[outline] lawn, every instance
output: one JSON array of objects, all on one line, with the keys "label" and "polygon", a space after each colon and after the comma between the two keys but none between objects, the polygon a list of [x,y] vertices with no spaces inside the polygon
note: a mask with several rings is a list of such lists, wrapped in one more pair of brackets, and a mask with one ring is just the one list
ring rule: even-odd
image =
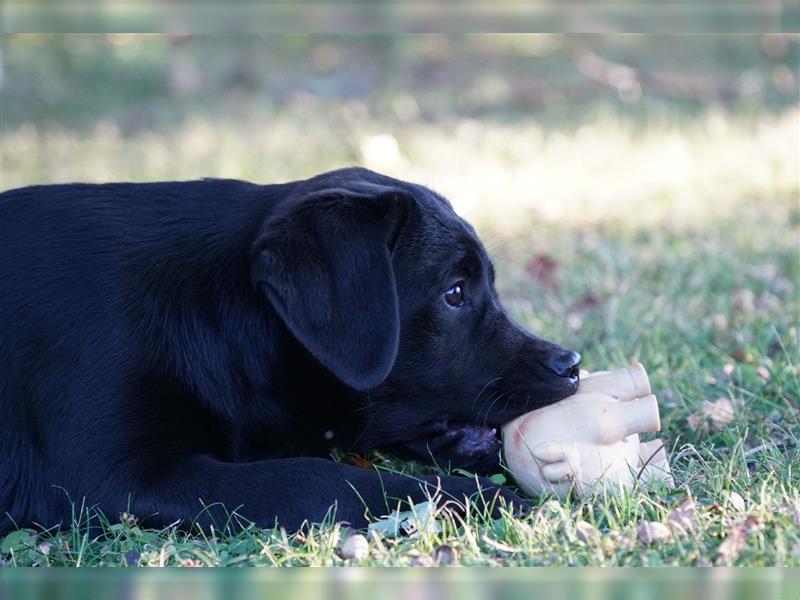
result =
[{"label": "lawn", "polygon": [[[0,564],[13,565],[491,565],[800,565],[800,197],[798,190],[800,114],[796,91],[784,98],[765,92],[736,98],[665,98],[643,78],[637,98],[600,86],[587,101],[578,78],[551,75],[577,55],[559,50],[470,42],[465,46],[484,59],[480,80],[463,96],[447,96],[434,57],[445,51],[432,41],[424,60],[405,47],[382,53],[425,81],[388,84],[377,75],[367,81],[362,101],[336,95],[338,80],[330,76],[355,44],[332,41],[303,47],[322,74],[300,91],[292,88],[280,103],[267,75],[222,96],[199,102],[191,67],[174,73],[168,99],[151,90],[150,71],[164,64],[158,48],[129,39],[108,41],[68,51],[62,42],[35,38],[5,44],[5,116],[2,123],[0,189],[41,182],[76,180],[138,180],[224,176],[268,182],[308,176],[326,169],[355,163],[425,184],[445,194],[476,227],[497,265],[500,294],[513,317],[533,332],[581,351],[588,370],[620,367],[639,360],[646,366],[661,407],[662,426],[676,483],[675,489],[637,490],[625,495],[563,500],[534,497],[530,514],[492,519],[474,509],[463,519],[438,511],[407,536],[369,535],[368,555],[362,559],[342,559],[338,548],[350,531],[331,521],[294,534],[279,529],[193,532],[141,530],[132,515],[100,515],[76,502],[73,528],[59,532],[19,531],[0,541]],[[36,98],[45,83],[25,72],[25,66],[45,72],[61,53],[65,75],[47,82],[52,98],[78,88],[75,78],[97,88],[126,64],[142,103],[135,108],[112,89],[99,112],[76,101],[64,106],[63,116],[44,100],[24,100],[23,88]],[[552,81],[583,100],[555,110],[548,100],[526,112],[524,90],[503,78],[523,71],[526,59],[541,61],[541,85]],[[733,66],[719,58],[719,73],[763,73],[764,85],[780,86],[781,69],[751,57],[749,45],[743,44]],[[410,474],[437,470],[375,452],[357,461]],[[598,43],[592,50],[624,62],[626,44]],[[94,59],[96,71],[70,66],[71,51]],[[182,46],[169,55],[172,62],[194,55]],[[659,49],[642,40],[652,62]],[[798,45],[794,37],[787,53],[795,62]],[[89,517],[103,529],[84,529]]]}]

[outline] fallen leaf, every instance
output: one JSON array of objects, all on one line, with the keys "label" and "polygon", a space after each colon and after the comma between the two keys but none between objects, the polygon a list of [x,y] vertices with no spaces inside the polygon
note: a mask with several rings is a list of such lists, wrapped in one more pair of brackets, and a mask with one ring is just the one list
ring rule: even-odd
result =
[{"label": "fallen leaf", "polygon": [[342,457],[342,462],[356,466],[360,468],[369,469],[373,469],[374,467],[372,463],[363,456],[358,454],[347,454]]},{"label": "fallen leaf", "polygon": [[36,537],[35,533],[31,530],[27,529],[20,529],[7,534],[0,543],[0,553],[9,554],[12,550],[17,551],[27,548],[33,547],[35,543]]},{"label": "fallen leaf", "polygon": [[527,273],[542,286],[549,289],[556,288],[556,275],[558,264],[552,257],[546,254],[538,254],[530,259],[526,267]]},{"label": "fallen leaf", "polygon": [[667,518],[668,525],[679,533],[684,534],[696,530],[696,524],[694,521],[694,517],[696,506],[693,498],[687,497],[680,505],[671,511]]},{"label": "fallen leaf", "polygon": [[745,519],[743,526],[747,534],[753,533],[762,529],[764,524],[762,519],[755,515],[748,515]]},{"label": "fallen leaf", "polygon": [[742,347],[737,347],[732,350],[729,354],[731,358],[738,362],[746,362],[747,359],[747,355]]},{"label": "fallen leaf", "polygon": [[581,296],[574,305],[574,309],[580,311],[585,311],[595,307],[600,304],[600,299],[597,295],[592,292],[588,292]]},{"label": "fallen leaf", "polygon": [[738,557],[745,545],[746,532],[744,527],[740,524],[729,529],[726,536],[717,548],[717,558],[716,563],[718,566],[732,563]]},{"label": "fallen leaf", "polygon": [[390,539],[402,535],[411,536],[423,531],[437,534],[441,530],[435,519],[436,507],[435,502],[424,502],[414,505],[413,511],[396,511],[376,522],[369,525],[367,530],[371,534],[379,534]]},{"label": "fallen leaf", "polygon": [[763,526],[763,520],[755,515],[748,515],[744,520],[729,528],[725,537],[718,547],[716,566],[730,564],[734,562],[741,552],[745,545],[747,535],[760,530]]},{"label": "fallen leaf", "polygon": [[637,536],[640,541],[649,544],[656,541],[667,539],[671,537],[671,532],[669,528],[662,523],[651,521],[641,521],[637,526]]},{"label": "fallen leaf", "polygon": [[700,431],[707,434],[709,427],[716,431],[723,431],[734,419],[734,407],[731,401],[726,398],[720,398],[712,402],[705,400],[701,403],[700,412],[691,414],[687,418],[687,425],[694,431]]},{"label": "fallen leaf", "polygon": [[734,417],[734,410],[733,405],[729,399],[725,398],[720,398],[712,402],[704,401],[703,406],[704,415],[709,418],[714,429],[719,430],[723,430],[727,425],[733,421]]},{"label": "fallen leaf", "polygon": [[697,431],[701,429],[707,429],[706,425],[706,421],[701,415],[697,413],[693,413],[687,417],[687,424],[689,428],[693,431]]},{"label": "fallen leaf", "polygon": [[506,484],[507,480],[504,474],[500,473],[496,473],[498,474],[494,474],[489,477],[490,480],[497,485],[501,486]]}]

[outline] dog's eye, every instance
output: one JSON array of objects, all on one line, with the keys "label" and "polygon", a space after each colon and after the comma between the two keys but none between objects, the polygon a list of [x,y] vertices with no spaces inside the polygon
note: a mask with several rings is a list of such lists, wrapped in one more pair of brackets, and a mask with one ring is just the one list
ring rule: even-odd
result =
[{"label": "dog's eye", "polygon": [[448,305],[455,307],[463,305],[464,301],[463,282],[459,282],[447,290],[444,295],[444,298]]}]

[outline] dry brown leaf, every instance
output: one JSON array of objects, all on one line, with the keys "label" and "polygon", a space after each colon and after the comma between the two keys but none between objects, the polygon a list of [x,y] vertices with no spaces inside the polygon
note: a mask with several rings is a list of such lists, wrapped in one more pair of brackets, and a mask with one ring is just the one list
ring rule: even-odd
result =
[{"label": "dry brown leaf", "polygon": [[705,401],[703,403],[702,409],[704,416],[709,419],[713,428],[717,430],[723,430],[727,425],[733,421],[734,417],[734,407],[730,400],[726,398],[719,398],[713,402]]},{"label": "dry brown leaf", "polygon": [[759,517],[755,515],[748,515],[745,520],[743,524],[746,533],[749,534],[758,531],[762,529],[764,525],[763,520]]},{"label": "dry brown leaf", "polygon": [[649,544],[656,541],[667,539],[671,537],[671,532],[669,528],[662,523],[651,521],[641,521],[637,526],[637,536],[640,541]]},{"label": "dry brown leaf", "polygon": [[763,527],[763,520],[755,515],[748,515],[744,520],[733,526],[729,529],[725,538],[718,547],[716,565],[721,565],[732,564],[739,555],[744,547],[748,535],[759,530]]},{"label": "dry brown leaf", "polygon": [[687,419],[687,424],[689,428],[693,431],[697,431],[701,429],[707,429],[706,425],[706,421],[701,415],[697,413],[692,413]]},{"label": "dry brown leaf", "polygon": [[716,564],[719,565],[731,564],[738,557],[745,545],[746,529],[740,524],[729,529],[726,536],[717,548],[717,557]]},{"label": "dry brown leaf", "polygon": [[681,534],[695,531],[696,525],[694,521],[694,517],[696,506],[693,498],[688,497],[677,507],[671,511],[667,518],[668,525],[674,530]]},{"label": "dry brown leaf", "polygon": [[579,311],[586,311],[591,309],[599,305],[601,301],[599,297],[592,292],[587,292],[580,298],[576,301],[574,308]]},{"label": "dry brown leaf", "polygon": [[735,412],[733,403],[727,398],[720,398],[712,402],[705,400],[701,403],[700,411],[692,414],[687,417],[687,423],[690,429],[694,431],[700,431],[708,434],[709,428],[718,431],[724,430],[734,419]]},{"label": "dry brown leaf", "polygon": [[528,274],[541,285],[545,288],[552,289],[556,287],[556,277],[558,266],[557,261],[547,254],[538,254],[529,261],[526,267]]},{"label": "dry brown leaf", "polygon": [[731,358],[738,362],[745,362],[748,360],[748,356],[742,347],[735,347],[729,354]]}]

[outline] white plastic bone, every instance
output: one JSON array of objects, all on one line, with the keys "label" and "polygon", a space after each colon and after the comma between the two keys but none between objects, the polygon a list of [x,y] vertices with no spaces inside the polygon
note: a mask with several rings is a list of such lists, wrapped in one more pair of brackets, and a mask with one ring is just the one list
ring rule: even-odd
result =
[{"label": "white plastic bone", "polygon": [[609,395],[623,402],[636,398],[640,398],[651,394],[651,386],[645,370],[641,363],[635,363],[629,367],[613,371],[606,371],[591,373],[586,377],[581,379],[577,394],[597,392]]},{"label": "white plastic bone", "polygon": [[638,434],[658,431],[660,427],[658,407],[644,368],[638,363],[626,369],[594,374],[583,379],[576,394],[555,404],[533,411],[503,426],[504,452],[506,465],[522,489],[532,494],[550,492],[562,497],[572,489],[581,497],[601,487],[614,491],[623,488],[632,489],[639,475],[644,480],[672,485],[666,453],[660,441],[640,443]]}]

